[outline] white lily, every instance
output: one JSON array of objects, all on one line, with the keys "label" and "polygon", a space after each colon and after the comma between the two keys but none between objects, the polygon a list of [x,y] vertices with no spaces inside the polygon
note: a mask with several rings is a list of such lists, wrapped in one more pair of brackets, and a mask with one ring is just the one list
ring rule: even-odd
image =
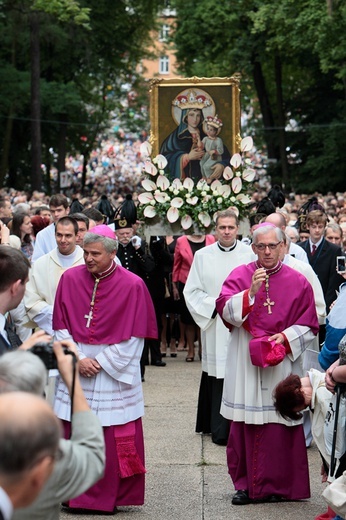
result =
[{"label": "white lily", "polygon": [[202,212],[198,214],[198,218],[200,221],[204,226],[204,227],[208,227],[209,226],[211,222],[211,218],[208,213],[204,212]]},{"label": "white lily", "polygon": [[190,178],[185,178],[183,182],[183,187],[189,191],[193,191],[192,190],[194,187],[194,183],[192,179]]},{"label": "white lily", "polygon": [[236,178],[232,179],[232,183],[231,184],[233,192],[237,194],[241,191],[242,187],[242,181],[240,177],[234,177]]},{"label": "white lily", "polygon": [[253,146],[253,139],[249,136],[245,137],[241,140],[240,148],[241,152],[246,152],[251,150]]},{"label": "white lily", "polygon": [[243,205],[250,203],[251,199],[248,195],[244,194],[239,194],[238,196],[237,194],[236,200],[239,200]]},{"label": "white lily", "polygon": [[152,147],[148,141],[144,142],[140,145],[140,153],[142,157],[146,159],[147,158],[151,156],[152,151]]},{"label": "white lily", "polygon": [[256,174],[255,170],[251,169],[252,168],[248,168],[244,170],[242,174],[243,179],[247,181],[248,182],[252,182],[254,179],[256,175]]},{"label": "white lily", "polygon": [[148,179],[144,179],[141,183],[143,187],[146,191],[153,191],[157,189],[157,188],[156,184],[152,181]]},{"label": "white lily", "polygon": [[141,204],[150,204],[153,199],[153,194],[149,192],[145,192],[138,195],[138,199]]},{"label": "white lily", "polygon": [[224,196],[222,197],[224,198],[228,198],[230,196],[231,190],[230,186],[228,185],[222,185],[220,189],[219,190],[220,195]]},{"label": "white lily", "polygon": [[186,230],[190,228],[192,226],[193,222],[192,218],[188,215],[185,215],[185,216],[181,218],[181,224],[183,229]]},{"label": "white lily", "polygon": [[215,193],[215,190],[218,194],[219,192],[219,190],[222,185],[220,181],[219,180],[215,180],[210,184],[211,188]]},{"label": "white lily", "polygon": [[154,218],[152,217],[156,216],[156,209],[150,205],[146,206],[143,213],[145,217],[150,218]]},{"label": "white lily", "polygon": [[159,203],[165,203],[166,201],[166,197],[165,193],[160,192],[156,192],[154,196],[155,200]]},{"label": "white lily", "polygon": [[188,198],[186,201],[188,204],[195,205],[198,203],[198,198],[199,197],[195,196],[191,198]]},{"label": "white lily", "polygon": [[146,161],[145,166],[145,172],[153,176],[156,176],[157,174],[157,169],[155,165],[149,161]]},{"label": "white lily", "polygon": [[177,221],[179,217],[179,213],[178,209],[174,207],[170,207],[168,211],[167,212],[167,218],[170,223],[173,223]]},{"label": "white lily", "polygon": [[242,161],[241,155],[238,153],[237,153],[233,155],[230,161],[231,166],[232,166],[236,169],[241,165]]},{"label": "white lily", "polygon": [[170,185],[170,182],[168,178],[164,176],[159,176],[156,182],[158,187],[163,191],[167,190]]},{"label": "white lily", "polygon": [[197,184],[197,189],[201,190],[205,190],[208,186],[207,182],[203,179],[200,179]]},{"label": "white lily", "polygon": [[179,208],[184,204],[184,200],[180,197],[176,197],[171,200],[171,206],[175,208]]},{"label": "white lily", "polygon": [[175,189],[179,189],[182,185],[181,181],[179,181],[181,180],[177,178],[173,180],[172,185]]},{"label": "white lily", "polygon": [[228,165],[224,170],[223,173],[223,178],[226,180],[231,180],[233,177],[234,176],[233,171]]},{"label": "white lily", "polygon": [[168,162],[165,156],[164,156],[160,154],[155,157],[155,162],[160,170],[165,170],[163,169],[167,166]]}]

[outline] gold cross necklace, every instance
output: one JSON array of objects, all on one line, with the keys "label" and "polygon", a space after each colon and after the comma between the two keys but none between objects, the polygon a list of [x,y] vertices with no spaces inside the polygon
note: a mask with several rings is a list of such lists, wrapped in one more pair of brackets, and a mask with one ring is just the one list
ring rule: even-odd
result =
[{"label": "gold cross necklace", "polygon": [[111,275],[115,270],[117,266],[118,265],[114,262],[113,262],[108,270],[103,273],[106,273],[98,277],[94,275],[95,281],[91,300],[90,305],[90,309],[89,314],[84,316],[85,319],[87,319],[86,327],[88,328],[90,327],[90,323],[93,318],[93,310],[95,303],[96,294],[99,282],[103,279]]},{"label": "gold cross necklace", "polygon": [[[280,260],[277,265],[274,268],[270,269],[265,269],[266,273],[265,284],[266,297],[266,301],[263,304],[263,306],[268,308],[268,314],[272,314],[272,310],[271,307],[275,305],[275,302],[270,300],[269,291],[269,277],[274,274],[276,274],[281,268],[283,264]],[[263,268],[257,261],[256,263],[256,268]]]}]

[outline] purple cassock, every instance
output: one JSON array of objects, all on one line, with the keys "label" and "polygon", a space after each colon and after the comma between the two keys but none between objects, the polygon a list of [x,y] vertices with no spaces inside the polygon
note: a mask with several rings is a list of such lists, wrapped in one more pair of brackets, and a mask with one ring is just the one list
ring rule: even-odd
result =
[{"label": "purple cassock", "polygon": [[[105,476],[84,493],[68,502],[68,507],[113,513],[115,506],[141,505],[144,501],[145,468],[143,435],[141,418],[144,413],[143,395],[140,372],[140,360],[145,338],[157,338],[157,329],[155,313],[150,295],[142,279],[113,262],[110,268],[99,279],[88,271],[86,266],[79,266],[65,271],[60,280],[56,295],[53,314],[53,327],[57,334],[57,338],[72,337],[76,343],[81,361],[85,358],[97,361],[101,368],[97,374],[81,377],[81,384],[87,400],[91,408],[98,417],[103,427],[106,452]],[[70,427],[70,402],[66,387],[60,379],[57,385],[54,408],[57,414],[63,421],[65,436],[69,437]]]},{"label": "purple cassock", "polygon": [[[273,495],[289,500],[304,499],[310,497],[309,477],[304,434],[302,424],[286,421],[276,413],[272,397],[273,390],[278,383],[291,373],[302,375],[302,354],[318,332],[318,323],[312,287],[304,276],[280,262],[272,269],[266,270],[269,277],[261,286],[250,304],[249,291],[254,271],[262,266],[254,262],[234,269],[224,283],[216,305],[218,311],[231,331],[228,350],[221,410],[221,414],[231,422],[227,451],[228,468],[236,490],[247,490],[251,499],[265,499]],[[254,338],[268,337],[279,333],[284,334],[286,354],[280,364],[263,368],[252,364],[248,344]]]}]

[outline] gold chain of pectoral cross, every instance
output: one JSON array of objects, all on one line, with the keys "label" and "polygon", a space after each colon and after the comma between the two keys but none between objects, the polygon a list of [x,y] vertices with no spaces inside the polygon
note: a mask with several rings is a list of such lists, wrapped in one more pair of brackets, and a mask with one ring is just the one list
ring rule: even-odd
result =
[{"label": "gold chain of pectoral cross", "polygon": [[90,309],[89,314],[84,316],[87,320],[86,327],[88,328],[90,327],[90,323],[93,317],[93,308],[95,304],[96,293],[98,285],[101,279],[102,278],[96,278],[93,290],[92,297],[90,304]]},{"label": "gold chain of pectoral cross", "polygon": [[[269,280],[270,276],[278,272],[281,268],[283,264],[280,261],[279,264],[276,269],[274,267],[274,270],[268,273],[268,269],[266,272],[265,285],[266,297],[266,301],[262,305],[268,308],[268,314],[272,314],[272,310],[271,307],[275,305],[275,302],[270,300],[269,291]],[[258,268],[261,266],[259,266],[256,261],[256,267]]]},{"label": "gold chain of pectoral cross", "polygon": [[114,268],[109,271],[108,273],[103,276],[101,276],[98,278],[95,277],[95,281],[91,300],[90,305],[90,310],[88,315],[84,315],[84,318],[87,319],[86,327],[89,328],[90,326],[91,321],[93,318],[93,309],[95,304],[96,294],[99,282],[103,279],[109,276],[115,271],[116,267],[116,263],[114,263]]},{"label": "gold chain of pectoral cross", "polygon": [[270,300],[269,293],[269,275],[266,275],[265,283],[266,297],[266,301],[263,305],[263,306],[268,307],[268,314],[272,314],[272,312],[271,307],[275,305],[275,302]]}]

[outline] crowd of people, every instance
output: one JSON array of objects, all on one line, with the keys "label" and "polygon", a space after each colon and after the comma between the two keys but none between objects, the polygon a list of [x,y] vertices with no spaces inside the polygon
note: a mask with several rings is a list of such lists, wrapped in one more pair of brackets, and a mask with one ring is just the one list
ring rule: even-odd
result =
[{"label": "crowd of people", "polygon": [[[10,407],[26,406],[45,417],[53,433],[51,444],[32,447],[32,459],[13,469],[9,461],[0,465],[0,509],[5,518],[58,518],[61,502],[67,509],[111,513],[119,506],[144,504],[145,485],[144,443],[141,418],[144,412],[142,385],[147,364],[164,368],[166,355],[176,358],[181,351],[189,364],[199,357],[202,370],[197,410],[196,432],[210,435],[215,444],[226,446],[228,469],[236,491],[231,503],[240,506],[256,502],[277,502],[310,498],[309,475],[306,447],[311,443],[311,424],[307,409],[313,410],[318,400],[310,397],[317,380],[331,401],[336,384],[346,383],[337,345],[346,333],[342,312],[346,274],[337,265],[337,258],[345,256],[346,234],[346,205],[344,195],[271,197],[255,192],[247,237],[239,234],[239,219],[231,209],[218,213],[212,235],[146,236],[136,216],[136,201],[118,185],[108,186],[103,170],[118,171],[127,185],[126,161],[118,156],[128,150],[111,144],[106,155],[89,162],[94,174],[93,195],[86,197],[33,193],[31,197],[13,190],[0,191],[0,354],[0,399],[0,415]],[[50,359],[56,359],[57,370],[51,370],[47,386],[41,364],[29,349],[43,343]],[[307,347],[318,355],[323,376],[303,372],[303,361]],[[16,490],[28,484],[31,470],[37,470],[40,484],[30,498]],[[309,394],[293,408],[288,392],[292,385]],[[27,361],[37,389],[15,372]],[[42,394],[43,386],[47,402],[52,404],[58,423],[50,409],[22,392]],[[35,412],[26,432],[15,419],[7,427],[22,435],[34,427]],[[316,418],[323,416],[319,407],[313,421],[312,433],[319,448],[324,438],[316,435]],[[321,447],[326,480],[331,462]],[[343,471],[345,463],[342,455],[338,461],[337,477]],[[138,175],[141,171],[140,158],[132,155],[129,161],[138,161]],[[0,433],[6,434],[5,414]],[[62,430],[66,441],[56,441]],[[108,190],[94,191],[97,183]],[[77,475],[85,476],[83,485]],[[331,510],[329,518],[338,518]],[[72,390],[73,372],[76,381]]]}]

